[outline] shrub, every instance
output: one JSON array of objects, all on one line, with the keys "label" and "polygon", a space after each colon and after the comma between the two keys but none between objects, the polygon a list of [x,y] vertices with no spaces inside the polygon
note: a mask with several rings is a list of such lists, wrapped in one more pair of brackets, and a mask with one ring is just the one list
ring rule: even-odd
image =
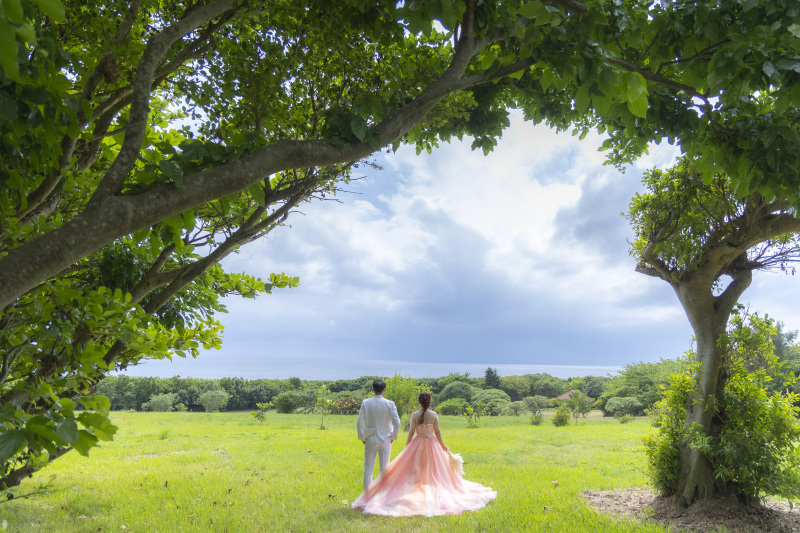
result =
[{"label": "shrub", "polygon": [[503,407],[510,403],[510,397],[504,391],[497,389],[487,389],[479,392],[474,395],[472,401],[473,405],[479,403],[483,405],[486,413],[491,416],[498,416],[501,414]]},{"label": "shrub", "polygon": [[263,424],[264,420],[266,419],[266,415],[269,409],[269,408],[273,407],[273,404],[268,402],[264,402],[260,403],[256,403],[257,411],[251,412],[251,415]]},{"label": "shrub", "polygon": [[453,381],[445,386],[437,396],[437,402],[443,403],[451,399],[458,398],[465,400],[467,403],[471,403],[473,395],[473,387],[469,384],[462,381]]},{"label": "shrub", "polygon": [[590,411],[592,404],[592,400],[579,390],[573,391],[568,400],[563,403],[569,410],[575,420],[577,426],[579,416],[581,416],[585,418]]},{"label": "shrub", "polygon": [[166,393],[164,394],[159,394],[151,396],[150,400],[142,405],[142,410],[159,411],[164,412],[171,411],[178,397],[176,393]]},{"label": "shrub", "polygon": [[[723,390],[717,401],[708,403],[706,408],[713,410],[715,417],[725,420],[717,435],[710,437],[685,423],[687,401],[698,396],[699,363],[692,362],[687,371],[674,375],[664,397],[652,411],[660,417],[658,428],[643,439],[653,486],[664,494],[671,495],[677,491],[680,468],[679,444],[685,440],[705,454],[713,465],[715,478],[720,487],[727,487],[749,500],[766,494],[781,496],[793,501],[800,497],[800,458],[794,449],[800,434],[797,402],[800,398],[791,390],[797,379],[776,356],[769,336],[776,330],[771,324],[754,316],[749,317],[749,326],[740,315],[731,317],[732,331],[718,341],[727,348],[722,360],[725,381]],[[768,394],[765,386],[771,380],[778,380],[787,390],[783,393]]]},{"label": "shrub", "polygon": [[206,412],[214,412],[218,411],[225,406],[230,398],[230,394],[229,394],[223,390],[211,390],[205,392],[198,397],[198,403],[202,405]]},{"label": "shrub", "polygon": [[535,413],[537,414],[532,414],[530,418],[532,426],[533,425],[538,426],[542,424],[543,418],[543,414],[541,413]]},{"label": "shrub", "polygon": [[569,407],[565,404],[561,404],[558,408],[552,420],[554,426],[559,427],[565,426],[569,424],[571,413]]},{"label": "shrub", "polygon": [[527,409],[534,415],[539,414],[546,408],[550,407],[550,401],[546,397],[539,395],[535,396],[524,397],[523,401],[527,407]]},{"label": "shrub", "polygon": [[461,398],[452,398],[438,405],[436,409],[439,414],[446,415],[462,415],[466,411],[470,404],[465,400]]},{"label": "shrub", "polygon": [[306,389],[297,391],[293,390],[284,392],[280,394],[275,398],[274,402],[277,412],[282,413],[293,413],[299,410],[305,412],[311,412],[315,408],[317,398],[316,391],[309,389]]},{"label": "shrub", "polygon": [[630,414],[626,414],[619,417],[618,416],[618,421],[623,424],[630,422],[635,418]]},{"label": "shrub", "polygon": [[624,415],[637,415],[641,414],[643,410],[643,406],[637,398],[633,397],[613,397],[606,402],[604,411],[618,418]]},{"label": "shrub", "polygon": [[364,399],[359,396],[353,395],[346,395],[334,401],[331,407],[331,413],[339,415],[351,415],[358,414],[362,400]]},{"label": "shrub", "polygon": [[185,412],[187,411],[187,407],[182,403],[178,403],[178,404],[174,406],[174,410],[180,412]]},{"label": "shrub", "polygon": [[519,416],[527,410],[527,407],[525,403],[521,401],[516,401],[507,405],[508,412],[509,411],[516,416]]},{"label": "shrub", "polygon": [[482,413],[482,408],[483,407],[479,406],[475,408],[469,407],[464,411],[463,415],[467,421],[467,428],[475,428],[480,427],[479,425],[480,417]]}]

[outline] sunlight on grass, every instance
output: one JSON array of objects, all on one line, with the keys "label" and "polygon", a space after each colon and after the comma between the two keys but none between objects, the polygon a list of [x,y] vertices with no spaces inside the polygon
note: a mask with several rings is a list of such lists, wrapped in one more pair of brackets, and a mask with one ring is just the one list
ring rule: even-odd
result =
[{"label": "sunlight on grass", "polygon": [[[43,471],[42,476],[57,475],[50,495],[5,503],[0,512],[12,531],[40,532],[177,531],[536,531],[661,532],[664,528],[618,520],[593,512],[579,496],[584,490],[646,485],[640,436],[648,429],[643,420],[623,425],[609,419],[590,419],[562,428],[529,425],[527,417],[484,417],[481,428],[467,429],[462,417],[440,417],[445,444],[464,457],[466,477],[498,490],[498,498],[483,510],[458,516],[398,518],[368,516],[352,510],[349,504],[360,494],[363,450],[355,435],[356,416],[326,416],[326,430],[319,430],[318,416],[269,414],[263,426],[246,413],[148,413],[118,412],[112,417],[120,429],[114,441],[92,450],[90,459],[71,452]],[[393,457],[401,451],[406,435],[393,445]],[[28,480],[22,488],[33,487],[36,480]]]}]

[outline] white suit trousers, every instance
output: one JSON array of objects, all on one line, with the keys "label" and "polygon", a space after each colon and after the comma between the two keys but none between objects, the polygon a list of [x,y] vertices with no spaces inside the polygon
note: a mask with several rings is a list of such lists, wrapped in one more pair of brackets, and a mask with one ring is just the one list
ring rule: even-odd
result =
[{"label": "white suit trousers", "polygon": [[376,455],[378,456],[379,473],[382,473],[390,461],[391,451],[391,441],[388,440],[381,443],[372,444],[368,442],[374,438],[370,438],[365,445],[364,458],[364,467],[363,488],[365,492],[371,484]]}]

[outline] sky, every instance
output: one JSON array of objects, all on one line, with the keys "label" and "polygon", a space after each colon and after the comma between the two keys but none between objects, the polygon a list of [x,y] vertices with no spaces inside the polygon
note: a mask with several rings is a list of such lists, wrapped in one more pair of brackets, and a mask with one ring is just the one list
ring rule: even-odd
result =
[{"label": "sky", "polygon": [[[678,357],[691,348],[691,329],[676,296],[666,282],[634,272],[635,262],[628,252],[633,233],[622,214],[641,187],[642,172],[653,167],[668,168],[679,154],[678,149],[663,143],[623,172],[604,164],[600,135],[577,136],[524,122],[519,114],[513,112],[510,125],[492,154],[470,150],[471,138],[444,144],[430,154],[405,147],[373,158],[383,169],[358,168],[358,176],[332,201],[315,200],[300,206],[283,227],[223,262],[228,271],[243,271],[266,280],[272,271],[300,277],[300,286],[253,299],[225,298],[228,313],[217,317],[225,326],[222,349],[212,357],[281,358],[302,360],[409,361],[413,362],[616,366]],[[787,330],[800,329],[800,279],[785,274],[758,272],[741,302],[784,323]],[[146,375],[169,361],[147,363],[136,375]],[[199,371],[211,355],[204,351],[191,365]]]}]

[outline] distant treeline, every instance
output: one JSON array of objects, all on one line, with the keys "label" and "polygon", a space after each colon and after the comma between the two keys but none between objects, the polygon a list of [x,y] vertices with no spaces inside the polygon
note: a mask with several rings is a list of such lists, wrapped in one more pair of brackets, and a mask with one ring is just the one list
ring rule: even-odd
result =
[{"label": "distant treeline", "polygon": [[[325,385],[331,393],[330,400],[335,401],[344,398],[364,398],[369,394],[373,380],[377,377],[387,380],[387,376],[366,376],[344,380],[261,379],[225,378],[220,379],[135,377],[120,375],[106,377],[97,385],[97,392],[110,398],[112,410],[140,410],[152,397],[163,394],[176,394],[179,406],[193,412],[205,410],[197,399],[206,391],[221,390],[230,395],[224,410],[230,411],[253,410],[258,403],[275,403],[278,409],[285,412],[307,409],[316,399],[316,390]],[[547,374],[534,374],[500,377],[494,369],[488,367],[483,377],[473,377],[468,374],[453,373],[440,378],[418,378],[414,381],[433,393],[435,399],[451,383],[462,382],[476,389],[498,389],[506,393],[511,402],[520,401],[524,398],[538,396],[553,398],[573,390],[579,390],[594,400],[596,408],[604,409],[609,399],[615,397],[634,397],[644,410],[660,398],[662,384],[666,384],[670,373],[679,371],[685,366],[685,359],[627,365],[617,376],[590,376],[563,379]]]}]

